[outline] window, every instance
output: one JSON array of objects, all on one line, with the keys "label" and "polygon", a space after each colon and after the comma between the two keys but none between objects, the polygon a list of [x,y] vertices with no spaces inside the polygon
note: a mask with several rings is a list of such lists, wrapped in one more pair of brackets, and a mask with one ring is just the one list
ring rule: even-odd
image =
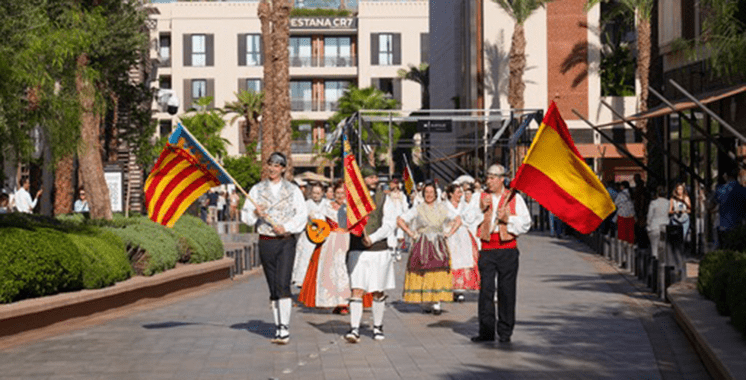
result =
[{"label": "window", "polygon": [[397,33],[382,33],[380,34],[371,34],[371,65],[381,65],[385,66],[390,65],[401,65],[401,35]]},{"label": "window", "polygon": [[401,79],[395,78],[378,78],[373,80],[373,85],[378,89],[387,94],[391,99],[395,99],[398,103],[398,107],[401,107]]},{"label": "window", "polygon": [[343,81],[325,81],[325,91],[324,95],[325,103],[324,111],[338,111],[338,101],[340,97],[344,94],[344,92],[349,85],[349,82]]},{"label": "window", "polygon": [[171,39],[170,35],[166,34],[159,35],[159,54],[160,62],[162,66],[170,66]]},{"label": "window", "polygon": [[324,40],[324,66],[335,67],[348,67],[353,65],[351,50],[351,37],[326,37]]},{"label": "window", "polygon": [[312,56],[311,51],[311,37],[290,37],[288,46],[290,59],[290,67],[306,67],[311,65],[311,60]]},{"label": "window", "polygon": [[207,66],[209,67],[214,65],[214,34],[183,34],[183,52],[184,66],[197,66],[202,67]]},{"label": "window", "polygon": [[312,111],[312,81],[290,81],[290,87],[291,109],[293,111]]},{"label": "window", "polygon": [[170,135],[172,131],[172,124],[170,119],[166,120],[160,120],[159,123],[159,132],[161,137],[165,137]]},{"label": "window", "polygon": [[258,66],[262,64],[261,55],[261,35],[257,34],[250,34],[246,36],[246,65],[251,66]]},{"label": "window", "polygon": [[261,92],[262,88],[262,83],[261,79],[246,79],[246,90],[251,92],[255,92],[256,93]]},{"label": "window", "polygon": [[192,80],[192,89],[191,96],[193,102],[203,97],[207,96],[207,85],[206,80],[202,79],[198,79],[196,80]]},{"label": "window", "polygon": [[206,66],[206,40],[205,35],[198,34],[196,35],[192,35],[192,57],[191,62],[193,67],[194,66],[202,67]]}]

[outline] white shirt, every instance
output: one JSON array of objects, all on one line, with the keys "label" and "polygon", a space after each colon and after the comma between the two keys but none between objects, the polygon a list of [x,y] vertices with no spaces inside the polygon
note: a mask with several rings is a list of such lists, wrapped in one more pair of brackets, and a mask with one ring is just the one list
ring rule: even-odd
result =
[{"label": "white shirt", "polygon": [[[398,216],[396,207],[393,202],[388,202],[388,197],[384,198],[382,223],[381,227],[368,236],[371,242],[374,243],[387,238],[394,233],[396,226],[396,217]],[[374,192],[371,192],[371,196],[375,199]]]},{"label": "white shirt", "polygon": [[[524,200],[520,194],[516,192],[515,196],[516,215],[508,215],[507,232],[515,236],[523,234],[529,231],[532,223],[531,217]],[[497,210],[493,208],[491,224],[494,233],[498,233],[498,227],[496,223],[497,215]],[[500,198],[496,195],[492,193],[492,201],[493,207],[496,207],[499,203]],[[508,190],[505,190],[506,194],[506,197],[508,193]]]},{"label": "white shirt", "polygon": [[[306,207],[305,199],[302,193],[298,187],[294,187],[292,191],[292,203],[298,205],[299,210],[290,221],[282,225],[286,232],[293,234],[301,233],[305,228],[307,223],[308,211]],[[249,225],[255,225],[258,220],[257,216],[254,212],[256,208],[252,202],[247,200],[244,204],[241,214],[242,221]],[[274,196],[280,191],[282,181],[275,183],[270,182],[269,187]],[[256,185],[249,192],[250,198],[254,200],[259,199],[259,191]]]},{"label": "white shirt", "polygon": [[308,211],[308,217],[312,219],[324,219],[325,215],[325,210],[327,207],[327,202],[322,198],[318,203],[309,198],[306,202],[306,207]]},{"label": "white shirt", "polygon": [[38,198],[32,200],[32,198],[28,191],[27,191],[22,187],[15,193],[15,206],[18,211],[24,213],[32,213],[33,209],[37,205]]},{"label": "white shirt", "polygon": [[669,224],[669,216],[668,212],[669,208],[669,200],[664,197],[659,197],[652,201],[649,206],[647,216],[647,224],[646,228],[649,233],[656,233],[660,232],[660,226]]}]

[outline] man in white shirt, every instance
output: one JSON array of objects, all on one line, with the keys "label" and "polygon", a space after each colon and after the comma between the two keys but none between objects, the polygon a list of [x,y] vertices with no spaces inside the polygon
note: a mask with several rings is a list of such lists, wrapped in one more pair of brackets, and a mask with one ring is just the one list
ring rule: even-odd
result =
[{"label": "man in white shirt", "polygon": [[261,262],[270,292],[270,305],[276,327],[276,333],[272,342],[278,344],[287,344],[289,340],[289,325],[292,305],[290,285],[295,256],[296,236],[305,229],[308,214],[305,201],[301,192],[295,185],[283,178],[287,163],[286,157],[281,152],[273,152],[268,159],[268,178],[253,186],[249,193],[250,200],[246,201],[241,213],[241,218],[244,223],[254,226],[259,235],[259,252]]},{"label": "man in white shirt", "polygon": [[[519,193],[512,194],[503,184],[508,171],[502,165],[494,164],[488,168],[486,184],[490,194],[479,202],[484,213],[484,218],[480,228],[482,244],[478,265],[481,280],[478,306],[479,334],[471,339],[475,343],[495,341],[495,332],[499,337],[499,341],[505,343],[510,342],[515,322],[516,288],[519,257],[516,240],[517,236],[528,232],[531,226],[531,216],[523,199]],[[498,318],[496,324],[494,298],[496,276],[497,278],[498,308]]]},{"label": "man in white shirt", "polygon": [[21,186],[16,193],[14,198],[16,210],[23,213],[33,213],[33,210],[37,203],[39,198],[42,194],[43,190],[41,189],[38,190],[35,199],[32,199],[30,193],[29,194],[30,183],[28,178],[22,179],[20,184]]}]

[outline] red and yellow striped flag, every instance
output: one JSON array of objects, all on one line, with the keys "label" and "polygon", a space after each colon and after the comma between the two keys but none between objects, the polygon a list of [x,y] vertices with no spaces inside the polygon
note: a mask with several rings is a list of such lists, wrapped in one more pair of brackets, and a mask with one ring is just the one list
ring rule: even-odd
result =
[{"label": "red and yellow striped flag", "polygon": [[223,183],[233,183],[224,171],[203,149],[180,124],[169,139],[169,143],[164,149],[145,183],[145,195],[149,218],[155,222],[171,228],[189,206],[200,196],[210,189]]},{"label": "red and yellow striped flag", "polygon": [[596,229],[601,222],[616,209],[613,201],[601,182],[587,165],[575,146],[568,129],[554,102],[552,102],[528,151],[510,186],[521,191],[538,202],[566,223],[581,233],[587,234]]},{"label": "red and yellow striped flag", "polygon": [[365,183],[346,136],[343,136],[343,165],[347,206],[347,225],[350,232],[358,236],[361,236],[368,219],[367,217],[369,213],[375,210],[376,206]]},{"label": "red and yellow striped flag", "polygon": [[413,177],[412,172],[406,160],[406,156],[404,156],[405,160],[405,167],[403,175],[403,179],[404,185],[407,195],[411,195],[411,194],[414,189],[415,185]]}]

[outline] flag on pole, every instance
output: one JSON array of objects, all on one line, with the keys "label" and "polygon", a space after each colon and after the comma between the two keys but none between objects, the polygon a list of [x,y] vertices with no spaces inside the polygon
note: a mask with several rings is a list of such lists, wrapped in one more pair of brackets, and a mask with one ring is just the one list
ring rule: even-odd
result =
[{"label": "flag on pole", "polygon": [[148,177],[145,184],[145,195],[149,218],[155,222],[171,228],[189,206],[200,196],[213,187],[223,184],[233,184],[231,178],[224,170],[189,132],[180,123],[177,128],[171,135],[166,146]]},{"label": "flag on pole", "polygon": [[522,191],[553,213],[563,221],[581,233],[588,234],[597,228],[599,224],[616,209],[613,201],[601,182],[587,165],[575,146],[568,129],[557,108],[556,104],[552,102],[528,151],[511,184],[512,188]]},{"label": "flag on pole", "polygon": [[412,172],[408,164],[408,162],[406,158],[406,155],[404,155],[405,167],[403,175],[403,179],[404,185],[407,195],[411,195],[411,194],[415,187],[415,183],[414,181]]},{"label": "flag on pole", "polygon": [[343,135],[343,165],[346,194],[347,208],[347,225],[350,232],[358,236],[362,235],[364,226],[367,222],[369,213],[375,210],[376,206],[365,183],[357,163],[346,135]]}]

